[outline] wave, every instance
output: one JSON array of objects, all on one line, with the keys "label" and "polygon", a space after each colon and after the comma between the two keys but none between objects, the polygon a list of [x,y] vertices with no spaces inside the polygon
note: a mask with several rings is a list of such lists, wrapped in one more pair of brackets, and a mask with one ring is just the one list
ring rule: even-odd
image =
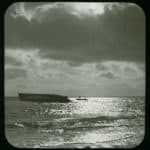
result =
[{"label": "wave", "polygon": [[[7,124],[7,127],[10,128],[18,128],[16,127],[22,128],[26,127],[33,128],[51,128],[57,130],[61,128],[59,127],[63,127],[61,129],[67,130],[84,129],[88,129],[92,128],[90,129],[97,128],[107,128],[122,127],[131,127],[140,126],[144,126],[144,124],[132,125],[112,125],[96,124],[86,124],[88,125],[78,123],[71,126],[66,124],[59,126],[61,125],[57,126],[51,124],[53,123],[48,123],[44,125],[40,125],[36,123],[32,124],[34,123],[26,123],[28,122],[20,123],[17,122],[13,124]],[[51,129],[50,131],[52,131]]]},{"label": "wave", "polygon": [[[69,120],[69,118],[65,120],[61,120],[60,118],[60,120],[63,121],[70,123],[82,122],[83,123],[85,122],[88,123],[86,122],[93,123],[100,121],[104,121],[109,122],[117,120],[124,120],[128,119],[126,120],[136,119],[140,117],[144,118],[143,117],[145,116],[139,115],[133,115],[135,116],[131,115],[126,116],[120,115],[118,116],[103,116],[91,117],[77,118],[70,118]],[[59,118],[58,120],[59,122]]]},{"label": "wave", "polygon": [[[124,125],[116,124],[114,126],[113,122],[117,120],[128,119],[128,120],[133,119],[137,119],[137,117],[135,116],[97,116],[99,117],[87,118],[64,118],[56,119],[45,121],[18,121],[11,123],[6,124],[6,127],[9,128],[25,128],[23,127],[30,128],[50,128],[54,129],[61,128],[68,130],[72,129],[76,129],[95,128],[107,128],[112,127],[127,126],[131,126],[132,124],[127,125],[123,124]],[[132,125],[133,126],[136,126],[136,124],[134,125]]]},{"label": "wave", "polygon": [[17,127],[22,128],[25,126],[23,125],[25,124],[16,122],[14,123],[10,123],[6,124],[6,127],[9,128],[19,128]]}]

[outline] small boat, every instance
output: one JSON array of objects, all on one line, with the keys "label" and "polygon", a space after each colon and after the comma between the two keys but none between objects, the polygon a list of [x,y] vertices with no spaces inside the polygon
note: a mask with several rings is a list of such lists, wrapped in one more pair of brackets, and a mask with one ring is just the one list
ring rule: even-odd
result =
[{"label": "small boat", "polygon": [[78,96],[80,97],[75,99],[78,100],[89,100],[86,98],[81,98],[81,96]]}]

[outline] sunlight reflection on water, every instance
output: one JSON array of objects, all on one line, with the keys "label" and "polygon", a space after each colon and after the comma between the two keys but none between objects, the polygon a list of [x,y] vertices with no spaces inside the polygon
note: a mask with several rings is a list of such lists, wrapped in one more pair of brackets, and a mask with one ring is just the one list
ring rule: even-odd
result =
[{"label": "sunlight reflection on water", "polygon": [[121,146],[131,147],[136,144],[140,143],[144,135],[144,98],[139,100],[135,97],[123,98],[118,97],[102,98],[95,98],[91,97],[86,101],[76,101],[76,98],[69,98],[74,102],[66,103],[38,103],[14,101],[6,101],[6,134],[9,141],[15,145],[22,147],[31,147],[29,148],[38,147],[73,147],[71,146],[80,147],[88,146],[93,147],[112,147],[116,146],[123,147]]}]

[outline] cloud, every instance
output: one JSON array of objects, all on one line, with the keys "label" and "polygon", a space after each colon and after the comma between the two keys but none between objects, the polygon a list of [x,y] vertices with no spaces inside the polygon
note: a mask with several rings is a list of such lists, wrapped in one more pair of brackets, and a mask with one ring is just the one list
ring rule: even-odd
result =
[{"label": "cloud", "polygon": [[108,69],[108,67],[101,63],[100,63],[96,65],[96,69],[103,71],[107,71]]},{"label": "cloud", "polygon": [[[28,50],[35,49],[39,49],[40,57],[53,59],[58,60],[64,60],[72,63],[69,64],[76,64],[77,61],[79,64],[91,62],[97,62],[107,60],[143,61],[145,60],[145,18],[142,11],[136,6],[123,3],[124,4],[109,6],[105,5],[103,14],[96,14],[94,17],[89,15],[85,15],[81,18],[71,12],[77,11],[76,12],[80,13],[81,9],[75,6],[71,7],[73,4],[69,5],[65,4],[53,3],[49,5],[40,4],[33,7],[32,3],[30,3],[25,6],[23,5],[18,11],[18,13],[15,14],[14,8],[9,8],[5,16],[5,44],[6,48],[20,48]],[[97,11],[100,6],[103,7],[100,4],[96,7],[96,5],[90,6],[84,4],[88,6],[88,10]],[[41,19],[37,21],[37,15]],[[16,2],[15,11],[18,4]],[[87,14],[87,9],[84,14]],[[21,11],[20,16],[18,16]]]},{"label": "cloud", "polygon": [[18,92],[20,89],[25,92],[38,92],[49,93],[49,92],[73,96],[84,95],[95,96],[104,95],[108,96],[115,95],[143,95],[145,86],[145,17],[140,8],[133,4],[127,3],[81,3],[61,3],[16,3],[9,7],[5,15],[5,66],[6,92],[11,95]]},{"label": "cloud", "polygon": [[123,61],[104,61],[106,62],[97,63],[95,67],[96,67],[96,69],[100,72],[100,76],[103,77],[111,78],[130,79],[145,79],[145,75],[144,68],[145,65],[142,63],[129,62]]},{"label": "cloud", "polygon": [[[102,77],[114,78],[123,79],[145,79],[145,70],[144,72],[145,65],[142,63],[131,62],[123,61],[107,61],[90,63],[86,63],[82,64],[79,60],[79,62],[72,61],[68,62],[67,60],[57,60],[49,58],[50,59],[41,58],[38,49],[32,50],[26,50],[28,51],[17,49],[7,49],[6,54],[5,60],[6,64],[5,63],[5,68],[14,68],[23,69],[27,71],[28,72],[28,76],[32,77],[49,79],[50,78],[56,79],[58,80],[68,78],[68,80],[76,80],[79,78],[84,78],[84,80],[86,75],[88,79],[89,78],[96,78],[97,76]],[[109,75],[112,74],[114,75]]]},{"label": "cloud", "polygon": [[124,68],[124,70],[125,72],[136,73],[136,70],[133,68],[131,68],[127,66],[127,67]]},{"label": "cloud", "polygon": [[5,71],[5,79],[7,80],[19,78],[23,78],[27,76],[27,74],[26,70],[22,69],[14,68],[7,68]]},{"label": "cloud", "polygon": [[18,2],[20,3],[16,3],[11,6],[11,8],[12,6],[14,10],[10,15],[14,18],[23,18],[30,22],[35,19],[35,20],[39,21],[41,20],[38,20],[42,18],[39,16],[43,15],[41,16],[45,16],[45,12],[46,12],[51,9],[54,8],[55,8],[57,7],[57,3],[46,3],[48,4],[42,3],[28,3]]},{"label": "cloud", "polygon": [[81,64],[83,63],[74,61],[70,61],[69,60],[68,65],[75,67],[79,67],[77,66],[83,65]]},{"label": "cloud", "polygon": [[107,7],[111,8],[112,4],[113,5],[115,4],[103,3],[83,3],[64,3],[58,2],[60,3],[54,2],[56,3],[25,3],[21,2],[19,3],[15,3],[15,4],[10,7],[12,7],[14,8],[14,12],[12,13],[11,14],[12,17],[17,18],[21,17],[26,19],[26,20],[30,22],[34,20],[41,22],[47,15],[46,13],[50,11],[52,9],[61,9],[61,11],[65,12],[69,12],[70,14],[75,15],[75,16],[80,18],[81,19],[84,17],[91,16],[95,16],[103,14],[104,12],[105,5],[107,4]]},{"label": "cloud", "polygon": [[22,62],[13,57],[9,56],[6,55],[5,58],[5,62],[6,64],[4,65],[10,64],[16,66],[22,66],[24,64]]},{"label": "cloud", "polygon": [[108,78],[109,79],[113,79],[118,78],[116,75],[111,72],[108,72],[100,74],[100,77]]}]

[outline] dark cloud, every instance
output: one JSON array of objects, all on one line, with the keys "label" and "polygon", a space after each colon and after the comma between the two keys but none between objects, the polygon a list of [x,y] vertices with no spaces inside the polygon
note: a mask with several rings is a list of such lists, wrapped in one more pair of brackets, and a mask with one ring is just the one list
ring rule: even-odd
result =
[{"label": "dark cloud", "polygon": [[100,73],[100,77],[102,77],[110,79],[113,79],[120,78],[111,72],[106,72],[101,74]]},{"label": "dark cloud", "polygon": [[143,72],[145,72],[145,71],[146,67],[145,69],[146,65],[147,64],[138,64],[139,69]]},{"label": "dark cloud", "polygon": [[82,65],[82,63],[80,62],[73,61],[69,61],[68,63],[70,66],[77,67]]},{"label": "dark cloud", "polygon": [[108,64],[103,62],[104,63],[99,63],[96,65],[96,69],[100,71],[108,71],[112,70],[114,72],[120,72],[121,68],[120,63],[119,65],[119,61],[117,65],[117,62],[116,64],[112,63]]},{"label": "dark cloud", "polygon": [[108,69],[108,67],[102,64],[98,64],[96,65],[96,69],[97,69],[101,71],[107,71]]},{"label": "dark cloud", "polygon": [[81,19],[71,13],[62,7],[53,8],[48,11],[44,14],[42,22],[39,22],[35,19],[31,20],[31,23],[22,17],[14,18],[10,15],[12,12],[12,8],[10,7],[7,12],[5,16],[5,44],[6,48],[20,48],[29,49],[36,48],[40,49],[40,55],[44,57],[61,60],[65,60],[70,61],[73,65],[78,63],[81,64],[85,62],[95,62],[105,60],[116,60],[139,61],[145,61],[145,20],[144,13],[137,7],[133,5],[121,4],[127,7],[121,8],[120,9],[120,5],[114,5],[111,11],[107,6],[105,9],[105,13],[94,17],[88,16]]},{"label": "dark cloud", "polygon": [[126,72],[132,73],[136,73],[137,71],[133,68],[129,67],[125,67],[124,70]]},{"label": "dark cloud", "polygon": [[20,61],[13,57],[7,56],[5,56],[5,62],[6,64],[10,64],[16,66],[22,66],[23,64],[24,63]]},{"label": "dark cloud", "polygon": [[23,69],[15,68],[9,68],[5,70],[5,78],[6,80],[20,78],[20,77],[23,78],[27,76],[27,71]]}]

